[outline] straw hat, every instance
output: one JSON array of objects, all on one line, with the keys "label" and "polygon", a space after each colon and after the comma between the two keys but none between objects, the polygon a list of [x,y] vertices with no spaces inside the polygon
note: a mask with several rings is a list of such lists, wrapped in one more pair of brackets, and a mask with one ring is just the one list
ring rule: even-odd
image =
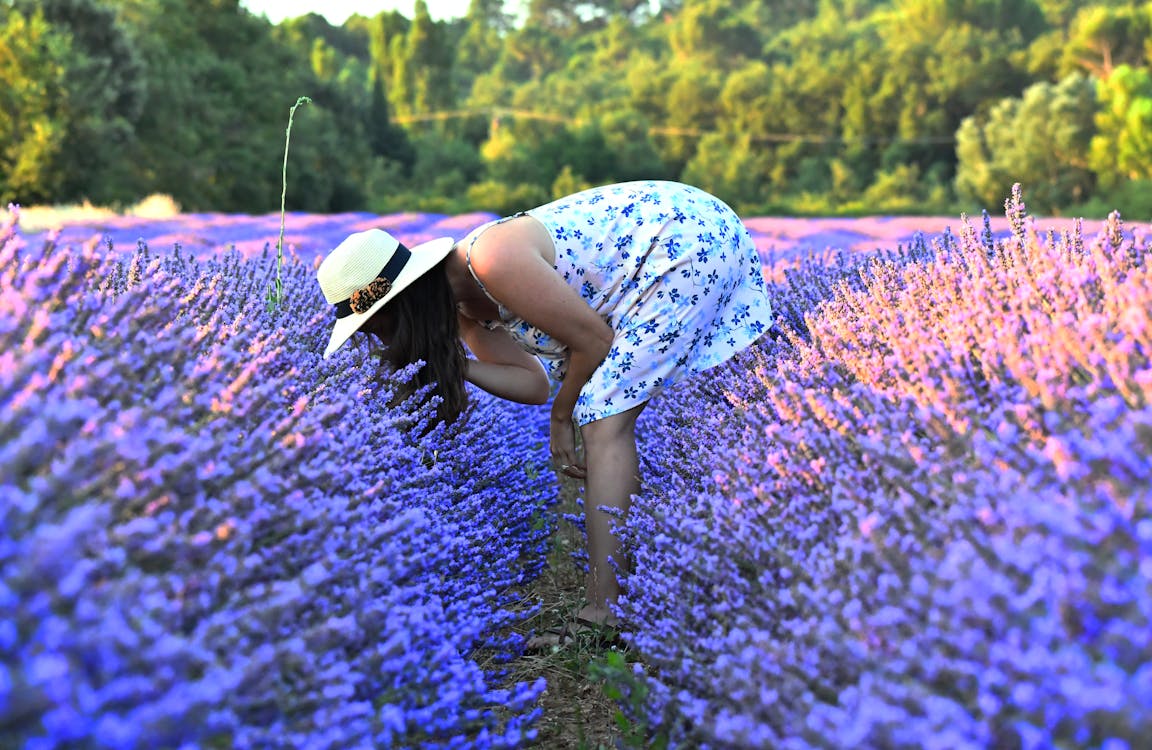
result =
[{"label": "straw hat", "polygon": [[438,238],[409,249],[385,230],[370,229],[349,236],[326,256],[317,270],[317,277],[325,299],[334,306],[337,319],[324,355],[326,359],[381,308],[422,275],[442,260],[453,249],[454,241],[451,237]]}]

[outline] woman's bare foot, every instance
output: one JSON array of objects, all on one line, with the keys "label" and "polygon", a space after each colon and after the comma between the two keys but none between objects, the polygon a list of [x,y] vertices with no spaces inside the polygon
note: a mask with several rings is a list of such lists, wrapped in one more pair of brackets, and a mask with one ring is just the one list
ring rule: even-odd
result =
[{"label": "woman's bare foot", "polygon": [[597,607],[590,604],[585,606],[577,613],[576,618],[577,622],[610,627],[618,627],[618,618],[606,607]]}]

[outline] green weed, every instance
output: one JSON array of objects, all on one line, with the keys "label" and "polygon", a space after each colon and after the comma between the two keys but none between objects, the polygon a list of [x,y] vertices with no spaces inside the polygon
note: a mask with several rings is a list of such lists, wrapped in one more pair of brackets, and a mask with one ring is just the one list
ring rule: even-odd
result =
[{"label": "green weed", "polygon": [[282,175],[281,215],[279,235],[276,247],[277,251],[276,277],[269,291],[266,299],[268,310],[271,311],[280,305],[283,300],[283,287],[281,277],[281,270],[283,262],[283,243],[285,227],[287,178],[287,167],[291,132],[294,115],[297,108],[303,104],[311,103],[311,98],[302,95],[291,108],[287,126]]},{"label": "green weed", "polygon": [[607,650],[588,663],[588,676],[591,681],[599,684],[604,695],[618,707],[613,715],[621,747],[651,750],[665,750],[668,746],[668,738],[665,734],[653,731],[646,719],[649,688],[642,674],[637,673],[628,659],[627,651]]}]

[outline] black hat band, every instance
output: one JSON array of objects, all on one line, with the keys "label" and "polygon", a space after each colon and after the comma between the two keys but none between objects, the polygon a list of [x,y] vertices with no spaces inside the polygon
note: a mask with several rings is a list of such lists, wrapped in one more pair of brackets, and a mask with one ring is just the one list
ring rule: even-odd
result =
[{"label": "black hat band", "polygon": [[402,243],[398,243],[397,247],[389,261],[369,284],[353,293],[350,297],[334,305],[337,320],[355,314],[362,314],[390,292],[393,284],[411,257],[411,251]]}]

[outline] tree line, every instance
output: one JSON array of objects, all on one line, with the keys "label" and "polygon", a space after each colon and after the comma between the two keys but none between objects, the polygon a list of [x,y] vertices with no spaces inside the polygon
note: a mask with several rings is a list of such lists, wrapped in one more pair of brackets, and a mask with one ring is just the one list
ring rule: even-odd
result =
[{"label": "tree line", "polygon": [[513,211],[589,185],[638,178],[678,179],[705,187],[746,213],[922,213],[998,207],[1014,181],[1023,182],[1033,211],[1095,214],[1116,206],[1133,219],[1152,219],[1152,2],[1057,0],[635,0],[526,0],[524,8],[499,0],[473,0],[465,18],[435,22],[424,0],[415,0],[411,16],[396,11],[351,18],[337,27],[315,13],[273,24],[229,0],[0,0],[0,202],[125,205],[153,192],[171,195],[184,209],[260,213],[278,209],[287,112],[300,95],[313,100],[295,116],[288,169],[287,206],[303,211]]}]

